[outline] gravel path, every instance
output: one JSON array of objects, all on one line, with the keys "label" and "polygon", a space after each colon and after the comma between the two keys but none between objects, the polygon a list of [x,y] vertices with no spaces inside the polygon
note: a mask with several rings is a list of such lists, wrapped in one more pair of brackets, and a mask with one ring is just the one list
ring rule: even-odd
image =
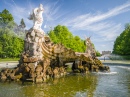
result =
[{"label": "gravel path", "polygon": [[18,61],[9,61],[7,62],[0,62],[0,68],[13,68],[17,66],[18,65]]}]

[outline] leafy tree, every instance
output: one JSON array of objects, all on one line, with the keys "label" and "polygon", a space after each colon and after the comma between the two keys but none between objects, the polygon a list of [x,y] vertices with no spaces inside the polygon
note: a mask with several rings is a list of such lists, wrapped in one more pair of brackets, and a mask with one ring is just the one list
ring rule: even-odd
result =
[{"label": "leafy tree", "polygon": [[0,17],[3,19],[1,21],[6,24],[10,22],[10,21],[14,21],[14,19],[12,15],[12,13],[11,15],[7,9],[5,9],[0,13]]},{"label": "leafy tree", "polygon": [[66,47],[70,48],[75,51],[80,52],[85,52],[86,47],[83,40],[82,40],[77,36],[73,36],[71,32],[69,31],[67,27],[59,25],[55,27],[53,31],[52,29],[48,34],[53,42],[56,43],[61,43]]},{"label": "leafy tree", "polygon": [[126,23],[125,25],[125,29],[130,29],[130,23]]},{"label": "leafy tree", "polygon": [[13,57],[11,58],[15,57],[19,57],[19,55],[22,51],[24,46],[24,41],[18,37],[16,36],[14,32],[7,28],[0,30],[0,53],[1,57],[0,55],[1,58],[8,57]]},{"label": "leafy tree", "polygon": [[51,30],[48,34],[53,42],[56,43],[58,43],[58,40],[54,32],[54,31]]},{"label": "leafy tree", "polygon": [[13,17],[9,12],[8,10],[4,9],[0,14],[1,19],[0,20],[0,26],[1,24],[0,31],[0,56],[1,58],[10,57],[19,57],[19,55],[23,49],[23,47],[24,41],[18,37],[14,31],[13,27],[17,25],[15,23]]},{"label": "leafy tree", "polygon": [[11,29],[13,28],[15,24],[14,19],[11,13],[8,13],[10,12],[6,9],[5,9],[1,12],[0,13],[0,26],[3,27],[7,27]]},{"label": "leafy tree", "polygon": [[130,37],[129,39],[130,35],[130,25],[128,22],[125,26],[125,30],[120,34],[121,35],[117,37],[114,43],[113,53],[115,54],[124,55],[130,55]]},{"label": "leafy tree", "polygon": [[100,52],[98,51],[96,51],[96,56],[99,56],[97,57],[101,56]]}]

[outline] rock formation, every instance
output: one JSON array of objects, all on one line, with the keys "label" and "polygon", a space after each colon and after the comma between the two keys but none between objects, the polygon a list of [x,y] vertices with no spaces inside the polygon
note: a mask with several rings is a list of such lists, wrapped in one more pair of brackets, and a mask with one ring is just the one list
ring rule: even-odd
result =
[{"label": "rock formation", "polygon": [[62,76],[66,75],[67,70],[66,72],[67,67],[65,64],[65,63],[70,62],[72,62],[72,70],[73,72],[88,73],[91,71],[93,72],[104,71],[109,71],[109,67],[105,66],[96,58],[95,53],[92,47],[92,43],[91,43],[90,39],[87,39],[86,43],[88,47],[87,46],[88,50],[84,53],[79,53],[65,47],[61,44],[53,44],[53,42],[51,42],[49,36],[46,36],[41,28],[41,27],[43,20],[42,15],[41,15],[43,11],[43,7],[41,4],[40,7],[35,9],[34,10],[33,14],[32,15],[31,14],[29,19],[32,19],[34,22],[34,26],[27,31],[26,36],[24,43],[24,50],[22,54],[21,55],[18,66],[12,70],[10,69],[3,69],[0,73],[0,79],[3,80],[22,80],[23,82],[27,81],[31,81],[37,83],[45,82],[45,81],[51,77],[58,78]]}]

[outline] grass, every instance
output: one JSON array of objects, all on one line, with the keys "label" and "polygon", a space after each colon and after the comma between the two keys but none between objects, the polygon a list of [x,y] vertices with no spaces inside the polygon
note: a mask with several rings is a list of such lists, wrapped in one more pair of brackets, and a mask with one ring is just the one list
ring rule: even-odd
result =
[{"label": "grass", "polygon": [[18,58],[0,58],[0,62],[13,61],[18,61],[20,59]]}]

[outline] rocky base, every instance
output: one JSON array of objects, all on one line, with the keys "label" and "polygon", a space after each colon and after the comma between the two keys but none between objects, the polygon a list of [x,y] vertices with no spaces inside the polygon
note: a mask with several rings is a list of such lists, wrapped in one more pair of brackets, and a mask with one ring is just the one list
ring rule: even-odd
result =
[{"label": "rocky base", "polygon": [[[17,81],[21,80],[23,82],[29,82],[40,83],[45,82],[50,78],[58,78],[66,75],[67,73],[67,66],[65,65],[59,66],[61,65],[57,66],[59,65],[49,64],[52,63],[49,59],[44,59],[44,60],[38,63],[36,67],[35,64],[36,63],[24,63],[13,69],[5,69],[1,70],[0,75],[0,80],[5,81],[9,80],[10,81]],[[92,61],[88,60],[90,61],[74,61],[72,67],[72,72],[75,73],[81,73],[98,72],[109,72],[110,70],[111,69],[107,66],[105,66],[99,61],[101,60],[96,59]]]},{"label": "rocky base", "polygon": [[101,62],[101,61],[96,58],[92,60],[92,59],[89,58],[89,57],[84,60],[85,56],[84,55],[84,59],[82,55],[82,57],[82,61],[80,58],[80,61],[75,61],[72,66],[73,73],[74,72],[84,73],[95,72],[100,72],[98,71],[103,72],[110,72],[110,68],[108,66],[104,66]]},{"label": "rocky base", "polygon": [[87,73],[92,72],[96,72],[100,71],[105,72],[109,72],[110,70],[108,66],[104,66],[98,59],[91,55],[87,53],[77,53],[72,50],[65,47],[61,44],[55,44],[55,45],[51,42],[49,37],[45,37],[42,31],[40,30],[39,30],[31,28],[31,29],[27,31],[26,38],[24,44],[24,50],[19,61],[19,65],[16,68],[12,69],[5,69],[1,70],[0,75],[0,80],[6,81],[4,80],[15,81],[15,80],[17,81],[21,80],[23,82],[30,81],[28,82],[40,83],[45,82],[50,78],[58,78],[63,76],[67,74],[67,66],[64,64],[68,62],[73,62],[72,68],[72,72]]},{"label": "rocky base", "polygon": [[35,68],[34,63],[28,63],[27,65],[27,63],[22,65],[18,67],[17,67],[14,69],[2,69],[0,73],[0,80],[5,81],[17,81],[21,80],[23,82],[27,82],[25,81],[29,82],[40,83],[45,82],[50,78],[58,78],[63,76],[66,75],[66,71],[64,67],[59,67],[51,68],[50,66],[46,67],[43,66],[43,64],[38,64]]}]

